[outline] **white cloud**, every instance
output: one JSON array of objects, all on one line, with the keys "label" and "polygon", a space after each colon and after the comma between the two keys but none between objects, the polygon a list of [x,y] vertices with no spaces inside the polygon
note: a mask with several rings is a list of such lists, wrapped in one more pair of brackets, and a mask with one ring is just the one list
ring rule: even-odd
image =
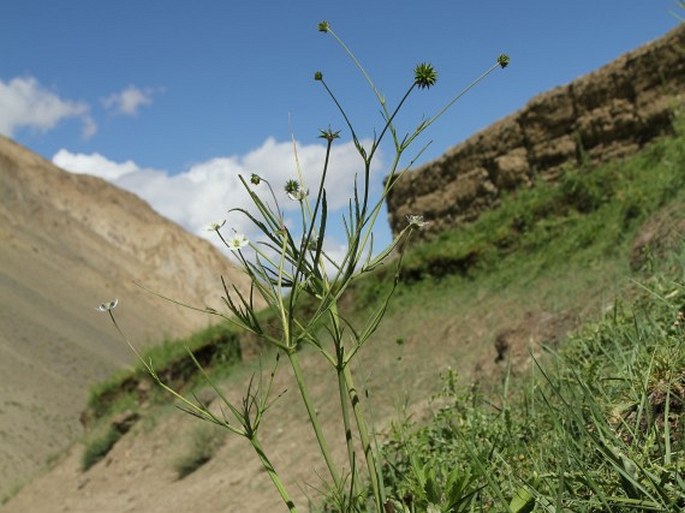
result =
[{"label": "white cloud", "polygon": [[[352,142],[334,144],[329,161],[326,181],[327,197],[329,208],[335,210],[346,205],[352,191],[355,173],[360,183],[363,178],[363,162]],[[290,142],[276,142],[273,138],[269,138],[258,148],[250,152],[241,159],[242,166],[249,172],[253,171],[268,179],[274,187],[281,188],[287,179],[297,177],[293,146]],[[297,154],[306,187],[314,193],[319,183],[325,158],[325,145],[314,144],[305,146],[297,145]],[[380,171],[380,159],[375,157],[372,172]],[[296,204],[290,203],[291,208],[296,208]],[[287,201],[284,194],[282,200]]]},{"label": "white cloud", "polygon": [[139,167],[131,160],[121,163],[114,162],[97,153],[88,155],[82,154],[73,154],[64,149],[60,149],[52,158],[54,164],[73,173],[88,174],[100,177],[112,182],[114,182],[126,174],[139,171]]},{"label": "white cloud", "polygon": [[89,106],[83,102],[77,102],[63,99],[53,92],[39,84],[34,77],[18,77],[6,82],[0,81],[0,133],[12,137],[19,128],[29,128],[41,131],[47,131],[52,129],[61,121],[68,118],[80,118],[84,125],[83,134],[84,138],[89,138],[98,130],[94,120],[89,116]]},{"label": "white cloud", "polygon": [[[53,163],[72,172],[93,174],[104,178],[144,199],[157,211],[181,225],[189,231],[218,244],[216,235],[206,230],[208,224],[228,219],[222,233],[230,234],[232,229],[253,239],[257,234],[248,219],[238,213],[227,214],[228,210],[234,208],[252,209],[252,203],[239,179],[240,174],[249,182],[250,173],[256,173],[271,183],[291,226],[300,221],[298,203],[288,199],[283,190],[285,180],[298,177],[292,144],[269,138],[258,148],[242,156],[219,157],[193,165],[184,172],[173,174],[165,171],[142,168],[132,161],[114,162],[99,154],[75,154],[63,149],[54,155]],[[327,174],[327,197],[330,215],[335,210],[346,206],[352,191],[355,172],[362,181],[363,163],[352,142],[334,145]],[[298,145],[298,157],[306,185],[314,194],[320,178],[325,155],[325,145]],[[372,170],[375,185],[380,183],[381,161],[377,158]],[[263,184],[254,189],[266,197],[268,188]],[[331,241],[331,248],[335,248],[335,241]]]},{"label": "white cloud", "polygon": [[128,87],[118,93],[114,93],[101,101],[104,107],[116,113],[131,116],[136,116],[140,107],[152,104],[153,90],[149,88],[143,90],[130,84]]}]

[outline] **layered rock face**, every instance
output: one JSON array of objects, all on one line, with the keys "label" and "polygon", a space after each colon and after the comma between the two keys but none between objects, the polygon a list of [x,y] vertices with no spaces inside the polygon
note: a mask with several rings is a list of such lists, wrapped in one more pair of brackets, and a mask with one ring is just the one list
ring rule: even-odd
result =
[{"label": "layered rock face", "polygon": [[395,235],[406,225],[406,215],[419,213],[431,222],[427,227],[430,232],[438,232],[475,219],[483,211],[495,206],[502,194],[520,187],[531,187],[536,180],[555,181],[565,166],[600,162],[633,154],[655,137],[673,131],[674,110],[685,100],[685,23],[662,38],[628,53],[609,64],[572,82],[536,96],[521,110],[499,121],[453,148],[440,158],[408,173],[399,178],[387,201],[390,225]]}]

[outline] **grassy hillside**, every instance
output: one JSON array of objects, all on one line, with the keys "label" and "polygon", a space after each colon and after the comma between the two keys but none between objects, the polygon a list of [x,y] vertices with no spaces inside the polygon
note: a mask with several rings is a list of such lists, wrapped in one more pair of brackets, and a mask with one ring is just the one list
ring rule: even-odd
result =
[{"label": "grassy hillside", "polygon": [[[568,169],[559,188],[545,184],[503,199],[500,207],[459,230],[443,234],[408,252],[403,277],[411,284],[403,289],[395,309],[431,311],[430,294],[454,305],[447,292],[474,297],[487,290],[535,304],[543,303],[542,293],[560,310],[577,307],[587,300],[597,319],[582,326],[559,346],[556,340],[543,341],[544,354],[532,355],[533,364],[522,372],[510,359],[499,386],[478,387],[449,370],[444,373],[442,391],[434,397],[440,409],[428,423],[397,421],[383,452],[389,481],[388,497],[395,497],[391,511],[682,511],[685,506],[685,451],[683,417],[685,409],[685,238],[684,151],[682,125],[676,138],[653,145],[636,157],[595,168]],[[468,298],[455,313],[469,315]],[[370,282],[359,285],[370,298]]]},{"label": "grassy hillside", "polygon": [[[469,225],[407,248],[402,282],[373,343],[364,349],[365,390],[380,428],[386,426],[387,438],[379,438],[388,478],[389,511],[637,511],[681,511],[685,498],[682,413],[685,387],[685,350],[683,344],[684,262],[682,238],[672,235],[685,216],[685,137],[681,121],[676,137],[656,142],[631,159],[594,168],[568,169],[560,187],[542,183],[502,199],[500,206]],[[139,368],[92,390],[89,408],[93,428],[87,436],[89,448],[101,458],[119,438],[111,433],[111,417],[125,410],[150,419],[167,399],[147,386]],[[230,389],[235,371],[256,368],[255,360],[242,355],[261,352],[252,339],[223,326],[206,335],[225,344],[207,343],[208,337],[199,334],[189,345],[200,350],[221,386]],[[182,348],[187,340],[167,343],[163,355],[151,355],[157,371],[176,381],[188,395],[203,386]],[[383,269],[356,282],[343,301],[347,317],[367,317],[370,304],[390,286],[391,272]],[[191,472],[212,458],[216,437],[200,435]],[[409,413],[434,409],[435,415],[418,423]],[[84,469],[98,459],[84,458]]]},{"label": "grassy hillside", "polygon": [[586,325],[556,350],[547,347],[547,355],[537,361],[527,374],[508,380],[496,395],[486,396],[476,388],[460,385],[451,372],[446,373],[440,399],[447,402],[426,425],[397,422],[384,454],[389,476],[390,496],[403,498],[395,504],[394,511],[427,511],[432,503],[442,511],[525,511],[682,511],[685,506],[685,453],[683,415],[685,410],[684,281],[685,252],[678,253],[678,279],[661,273],[649,280],[629,304],[618,302],[602,321]]}]

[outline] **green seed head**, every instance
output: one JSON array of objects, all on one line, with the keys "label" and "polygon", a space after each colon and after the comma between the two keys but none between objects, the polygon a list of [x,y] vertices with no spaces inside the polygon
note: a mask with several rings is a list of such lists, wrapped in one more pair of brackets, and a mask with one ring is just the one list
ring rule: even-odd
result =
[{"label": "green seed head", "polygon": [[290,199],[296,201],[303,201],[308,194],[308,190],[303,187],[301,183],[294,179],[288,179],[285,184],[284,189]]},{"label": "green seed head", "polygon": [[317,70],[314,74],[314,80],[318,81],[322,81],[323,80],[323,76],[322,72],[318,71]]},{"label": "green seed head", "polygon": [[298,181],[294,179],[288,179],[285,184],[284,188],[286,193],[292,194],[298,192],[300,188],[300,185]]},{"label": "green seed head", "polygon": [[500,66],[502,69],[508,66],[509,62],[510,62],[510,58],[508,55],[504,54],[500,54],[498,58],[497,57],[497,62]]},{"label": "green seed head", "polygon": [[414,73],[414,80],[417,86],[422,89],[431,87],[436,83],[438,75],[436,70],[431,64],[427,63],[421,63],[416,66]]},{"label": "green seed head", "polygon": [[318,30],[321,32],[328,32],[330,28],[330,24],[325,20],[318,24]]},{"label": "green seed head", "polygon": [[329,142],[331,142],[336,139],[340,137],[340,131],[334,131],[330,128],[326,130],[320,128],[320,133],[319,138],[321,138],[325,139]]}]

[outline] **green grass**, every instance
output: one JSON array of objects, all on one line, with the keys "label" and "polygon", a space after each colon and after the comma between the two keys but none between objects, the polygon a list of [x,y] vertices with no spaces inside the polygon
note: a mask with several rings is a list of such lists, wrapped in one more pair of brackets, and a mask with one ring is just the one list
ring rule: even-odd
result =
[{"label": "green grass", "polygon": [[[405,258],[402,285],[388,311],[389,329],[379,331],[379,339],[439,332],[458,315],[468,327],[471,316],[490,314],[489,305],[510,304],[516,318],[520,302],[533,310],[545,304],[559,311],[586,303],[595,310],[596,323],[588,323],[556,352],[550,348],[527,376],[510,375],[501,387],[474,388],[458,375],[447,374],[440,403],[448,402],[427,425],[397,421],[389,443],[383,449],[388,475],[388,496],[405,499],[393,504],[394,512],[415,511],[570,511],[577,512],[680,511],[685,510],[685,452],[682,415],[685,401],[685,323],[681,310],[685,304],[685,249],[676,242],[668,259],[656,254],[638,273],[632,273],[628,255],[637,233],[646,220],[663,211],[685,212],[685,140],[681,119],[677,137],[656,142],[634,157],[590,169],[568,169],[559,185],[541,184],[502,199],[500,207],[481,216],[477,221],[408,248]],[[388,286],[388,270],[357,281],[352,311],[363,312]],[[604,305],[612,304],[617,296],[623,298],[606,315]]]},{"label": "green grass", "polygon": [[[484,214],[474,222],[440,234],[425,242],[414,245],[406,254],[402,274],[405,281],[410,282],[458,274],[475,278],[499,270],[503,279],[520,274],[521,266],[534,277],[539,271],[565,261],[587,263],[624,249],[631,236],[647,216],[681,193],[685,180],[682,168],[685,157],[685,120],[678,123],[679,137],[656,142],[634,157],[623,161],[615,161],[595,168],[567,169],[559,184],[541,183],[530,189],[520,190],[503,198],[499,207]],[[511,273],[502,272],[506,268],[512,269]]]},{"label": "green grass", "polygon": [[[682,420],[685,409],[685,324],[683,317],[685,290],[681,266],[679,276],[660,274],[652,279],[627,306],[618,303],[602,322],[587,325],[526,375],[505,384],[497,398],[483,396],[477,389],[460,384],[453,374],[445,375],[442,399],[448,401],[427,425],[396,424],[391,441],[384,448],[391,495],[414,504],[419,512],[428,506],[425,485],[416,472],[437,474],[436,488],[448,486],[448,473],[455,468],[470,479],[465,493],[472,492],[477,511],[533,511],[571,511],[575,512],[682,511],[685,505],[685,427]],[[528,499],[519,501],[521,509],[511,507],[517,494]],[[685,258],[685,247],[679,255]]]},{"label": "green grass", "polygon": [[[92,387],[89,393],[86,411],[82,417],[86,428],[85,449],[82,458],[82,470],[87,470],[107,455],[123,434],[109,423],[114,415],[125,411],[142,412],[142,404],[147,403],[163,406],[169,398],[153,384],[140,364],[133,369],[118,371],[109,379]],[[206,328],[186,339],[171,341],[167,340],[145,352],[143,356],[147,361],[151,360],[164,381],[189,394],[193,394],[196,388],[205,385],[196,366],[187,352],[191,349],[195,357],[211,374],[215,379],[222,379],[231,374],[233,367],[242,359],[239,336],[235,330],[223,323]],[[162,411],[146,409],[144,419],[147,424],[154,423],[153,417]]]},{"label": "green grass", "polygon": [[[225,324],[217,324],[194,334],[186,339],[174,340],[167,340],[143,353],[143,358],[147,361],[152,361],[155,368],[164,381],[180,389],[192,390],[200,373],[187,352],[191,350],[201,364],[212,371],[217,377],[229,373],[231,368],[242,359],[239,336],[236,330]],[[87,405],[87,417],[91,423],[103,417],[107,417],[151,399],[156,401],[166,399],[152,384],[151,380],[139,362],[134,369],[124,369],[117,372],[107,380],[97,384],[90,389]]]},{"label": "green grass", "polygon": [[[669,257],[649,262],[629,285],[628,252],[637,231],[647,218],[665,208],[684,211],[685,139],[681,136],[658,142],[634,158],[589,170],[569,170],[558,188],[546,185],[503,199],[501,207],[482,216],[478,221],[414,247],[408,252],[404,286],[390,311],[389,317],[419,309],[424,317],[441,302],[449,303],[447,309],[465,316],[482,292],[513,294],[536,305],[526,294],[547,292],[559,303],[573,304],[587,291],[602,291],[593,280],[615,285],[606,297],[621,297],[597,322],[587,323],[557,350],[549,348],[526,375],[508,375],[500,388],[482,390],[449,371],[444,377],[444,388],[436,401],[443,405],[428,423],[416,424],[409,419],[395,423],[389,442],[382,448],[387,474],[387,496],[396,498],[391,511],[508,511],[516,513],[534,511],[613,512],[653,511],[674,512],[685,511],[685,427],[685,241],[676,242]],[[362,297],[371,297],[385,285],[373,279],[357,284]],[[468,296],[457,304],[448,293]]]},{"label": "green grass", "polygon": [[[676,124],[677,136],[656,141],[631,158],[612,162],[593,168],[567,169],[559,184],[539,183],[533,188],[519,190],[501,198],[498,207],[481,215],[476,221],[419,241],[412,241],[406,250],[400,277],[402,282],[390,304],[389,313],[412,310],[413,305],[436,302],[435,297],[454,307],[449,291],[459,291],[460,295],[479,294],[484,290],[497,291],[518,288],[524,301],[537,300],[528,293],[539,294],[540,284],[547,282],[549,301],[562,307],[572,303],[574,297],[592,289],[598,294],[599,288],[592,283],[601,283],[609,297],[614,293],[615,284],[625,279],[631,272],[628,256],[632,242],[645,220],[668,204],[677,205],[685,201],[685,118],[680,117]],[[356,312],[365,312],[389,289],[394,273],[392,266],[387,266],[371,274],[366,274],[353,283],[347,303]]]},{"label": "green grass", "polygon": [[102,434],[96,435],[91,435],[90,440],[87,442],[85,450],[82,456],[81,465],[82,470],[86,471],[106,456],[122,436],[122,433],[110,425]]}]

